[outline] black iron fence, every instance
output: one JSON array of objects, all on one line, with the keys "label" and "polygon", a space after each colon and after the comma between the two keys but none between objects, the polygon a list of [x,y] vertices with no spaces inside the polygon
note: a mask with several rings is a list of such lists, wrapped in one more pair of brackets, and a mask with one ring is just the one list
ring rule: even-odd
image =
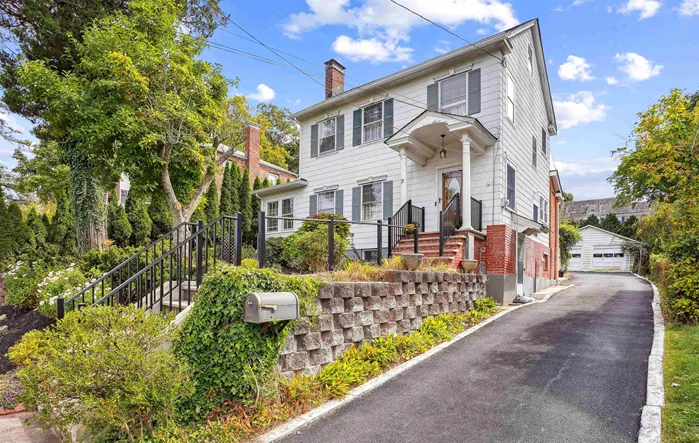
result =
[{"label": "black iron fence", "polygon": [[439,242],[439,257],[443,256],[444,245],[457,228],[461,226],[461,213],[460,194],[456,193],[451,199],[444,210],[440,211]]},{"label": "black iron fence", "polygon": [[412,205],[412,200],[408,200],[392,217],[388,218],[388,225],[394,225],[407,226],[407,229],[395,229],[389,230],[389,236],[388,253],[390,257],[392,250],[399,244],[401,240],[413,233],[425,232],[425,208]]},{"label": "black iron fence", "polygon": [[241,261],[242,241],[242,214],[238,213],[234,216],[222,216],[206,225],[200,220],[196,223],[183,223],[100,277],[76,294],[65,300],[61,297],[57,301],[57,315],[60,320],[66,312],[88,305],[113,304],[132,304],[157,311],[177,309],[181,310],[190,304],[192,294],[201,283],[204,274],[219,261],[239,265]]}]

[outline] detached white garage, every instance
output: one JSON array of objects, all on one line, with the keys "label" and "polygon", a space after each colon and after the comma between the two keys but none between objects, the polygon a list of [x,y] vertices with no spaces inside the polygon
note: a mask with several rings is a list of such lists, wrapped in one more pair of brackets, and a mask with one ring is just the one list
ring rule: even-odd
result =
[{"label": "detached white garage", "polygon": [[631,239],[605,230],[597,227],[589,225],[579,229],[583,239],[572,248],[572,256],[568,269],[571,271],[598,271],[611,270],[631,272],[633,265],[633,261],[632,254],[624,250],[623,246],[631,244],[637,247],[640,243]]}]

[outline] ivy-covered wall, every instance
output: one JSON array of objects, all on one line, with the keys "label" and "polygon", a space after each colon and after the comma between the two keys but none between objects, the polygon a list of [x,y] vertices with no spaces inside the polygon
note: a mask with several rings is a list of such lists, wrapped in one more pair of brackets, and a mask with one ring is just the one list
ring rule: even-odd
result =
[{"label": "ivy-covered wall", "polygon": [[465,312],[473,308],[473,301],[486,296],[484,275],[413,271],[385,271],[386,282],[325,283],[319,288],[317,300],[321,312],[312,323],[305,322],[289,332],[278,360],[277,369],[282,376],[289,377],[296,375],[315,374],[324,366],[338,358],[354,344],[359,345],[390,333],[406,334],[420,328],[424,318],[446,313]]}]

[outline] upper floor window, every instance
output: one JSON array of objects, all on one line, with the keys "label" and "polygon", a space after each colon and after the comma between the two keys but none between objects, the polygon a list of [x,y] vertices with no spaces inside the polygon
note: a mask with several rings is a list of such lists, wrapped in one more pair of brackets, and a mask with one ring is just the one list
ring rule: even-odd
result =
[{"label": "upper floor window", "polygon": [[514,79],[508,71],[507,76],[507,117],[510,121],[514,123],[515,113],[515,84]]},{"label": "upper floor window", "polygon": [[319,123],[318,127],[319,131],[319,150],[320,154],[335,151],[336,147],[337,118],[331,118]]},{"label": "upper floor window", "polygon": [[549,202],[549,201],[542,196],[540,196],[539,209],[539,216],[540,222],[546,225],[548,225]]},{"label": "upper floor window", "polygon": [[365,143],[383,138],[384,129],[383,131],[383,102],[379,102],[363,108],[363,139]]},{"label": "upper floor window", "polygon": [[317,194],[317,214],[326,213],[335,213],[335,191],[329,191],[325,192],[321,192]]},{"label": "upper floor window", "polygon": [[528,45],[528,56],[527,54],[528,60],[527,58],[528,66],[528,70],[530,74],[533,74],[533,50],[531,45]]},{"label": "upper floor window", "polygon": [[468,115],[468,101],[466,77],[466,72],[446,79],[440,82],[440,108],[441,112],[459,115]]},{"label": "upper floor window", "polygon": [[383,187],[381,182],[377,183],[366,184],[362,186],[362,221],[368,221],[378,220],[382,219],[382,189]]},{"label": "upper floor window", "polygon": [[515,210],[516,188],[516,173],[515,168],[508,164],[507,167],[507,197],[508,203],[507,205],[510,209]]},{"label": "upper floor window", "polygon": [[538,153],[537,142],[535,136],[532,136],[532,165],[535,169],[537,166]]},{"label": "upper floor window", "polygon": [[545,156],[547,152],[547,132],[545,128],[542,128],[542,152]]},{"label": "upper floor window", "polygon": [[120,199],[119,203],[123,204],[124,206],[128,197],[128,190],[123,189],[121,190],[120,191]]}]

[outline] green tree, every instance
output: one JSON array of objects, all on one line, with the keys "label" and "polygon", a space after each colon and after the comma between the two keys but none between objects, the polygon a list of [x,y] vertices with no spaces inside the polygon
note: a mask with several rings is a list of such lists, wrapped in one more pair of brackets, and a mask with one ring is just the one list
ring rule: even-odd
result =
[{"label": "green tree", "polygon": [[8,213],[8,209],[5,203],[4,193],[0,192],[0,262],[10,259],[14,253],[16,246],[15,240],[12,234],[13,232],[10,222],[10,219]]},{"label": "green tree", "polygon": [[280,108],[273,104],[267,103],[261,103],[257,105],[254,121],[261,125],[261,159],[290,170],[296,172],[298,171],[299,142],[299,136],[298,127],[291,117],[291,112],[285,108]]},{"label": "green tree", "polygon": [[130,237],[131,237],[133,231],[124,208],[118,201],[115,193],[111,193],[109,198],[108,211],[108,235],[110,239],[114,241],[117,246],[122,247],[128,246]]},{"label": "green tree", "polygon": [[130,195],[126,202],[125,208],[127,217],[132,229],[130,240],[131,245],[136,246],[144,245],[148,243],[149,237],[152,227],[152,222],[149,216],[144,200],[134,195]]},{"label": "green tree", "polygon": [[151,194],[150,203],[148,209],[148,213],[152,223],[152,227],[150,237],[154,240],[167,233],[172,229],[172,218],[167,206],[167,202],[163,192],[157,191]]},{"label": "green tree", "polygon": [[629,238],[636,239],[637,235],[637,228],[638,218],[632,215],[625,220],[621,227],[619,234]]},{"label": "green tree", "polygon": [[574,201],[574,197],[572,193],[562,192],[564,199],[565,202],[572,202]]},{"label": "green tree", "polygon": [[271,186],[271,184],[267,177],[266,176],[262,182],[261,187],[262,188],[266,188]]},{"label": "green tree", "polygon": [[232,200],[232,193],[236,192],[235,188],[233,187],[231,165],[228,162],[224,168],[224,170],[221,191],[219,210],[219,215],[233,215]]},{"label": "green tree", "polygon": [[15,247],[14,254],[20,254],[31,251],[36,247],[36,243],[34,235],[32,231],[25,221],[20,207],[17,202],[13,202],[8,207],[8,212],[7,216],[11,229],[12,235],[14,239]]},{"label": "green tree", "polygon": [[64,192],[57,195],[56,211],[51,222],[48,237],[49,242],[59,247],[60,253],[64,256],[73,256],[76,252],[75,228],[74,227],[73,215],[70,206],[68,195]]},{"label": "green tree", "polygon": [[47,242],[48,228],[44,219],[45,214],[39,213],[35,207],[32,207],[28,213],[27,218],[27,224],[32,231],[33,232],[37,247],[38,246],[42,246]]},{"label": "green tree", "polygon": [[559,242],[561,258],[561,263],[563,271],[567,271],[571,256],[571,251],[575,244],[582,240],[582,236],[577,227],[567,222],[562,222],[559,227]]},{"label": "green tree", "polygon": [[218,192],[215,180],[207,191],[206,198],[206,202],[204,209],[204,213],[206,218],[210,223],[214,220],[219,217],[219,212]]},{"label": "green tree", "polygon": [[253,217],[250,190],[250,179],[248,169],[245,169],[242,177],[239,183],[238,191],[238,195],[240,207],[239,211],[242,213],[243,220],[242,227],[244,237],[244,241],[248,244],[253,245],[256,240],[257,232],[252,230],[252,219]]},{"label": "green tree", "polygon": [[600,223],[601,228],[611,232],[619,234],[621,230],[622,226],[621,222],[615,214],[609,213]]},{"label": "green tree", "polygon": [[242,212],[242,206],[243,202],[241,201],[240,188],[242,177],[242,175],[239,167],[236,162],[232,162],[231,167],[231,182],[232,190],[230,195],[231,201],[231,209],[233,213]]},{"label": "green tree", "polygon": [[600,221],[598,217],[594,214],[592,214],[578,224],[580,228],[581,228],[585,226],[592,225],[590,226],[600,227]]}]

